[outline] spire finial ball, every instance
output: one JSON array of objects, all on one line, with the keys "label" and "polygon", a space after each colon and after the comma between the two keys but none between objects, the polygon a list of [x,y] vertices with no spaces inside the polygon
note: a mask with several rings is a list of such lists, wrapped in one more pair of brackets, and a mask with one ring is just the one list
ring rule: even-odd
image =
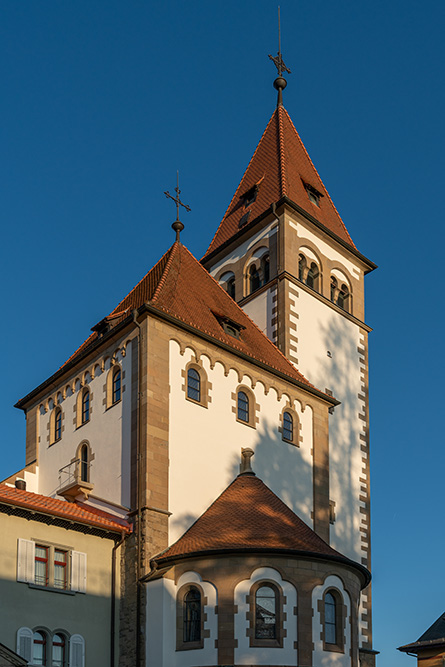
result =
[{"label": "spire finial ball", "polygon": [[275,79],[273,84],[276,90],[284,90],[284,89],[287,85],[287,80],[280,76]]}]

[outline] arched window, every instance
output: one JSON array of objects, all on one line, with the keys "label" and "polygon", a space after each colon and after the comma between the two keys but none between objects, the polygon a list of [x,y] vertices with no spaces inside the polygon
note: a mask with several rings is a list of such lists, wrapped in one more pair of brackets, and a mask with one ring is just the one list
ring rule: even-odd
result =
[{"label": "arched window", "polygon": [[305,282],[305,271],[307,263],[305,258],[303,254],[299,254],[299,262],[298,266],[299,278],[300,281]]},{"label": "arched window", "polygon": [[338,284],[337,279],[333,276],[331,276],[330,285],[330,298],[332,302],[336,303],[337,299],[338,288]]},{"label": "arched window", "polygon": [[314,262],[312,262],[308,271],[306,280],[306,284],[311,288],[319,292],[319,270],[317,264]]},{"label": "arched window", "polygon": [[80,451],[80,477],[81,481],[85,482],[89,482],[89,450],[87,444],[83,444]]},{"label": "arched window", "polygon": [[62,411],[60,407],[58,407],[55,412],[54,423],[54,442],[55,442],[61,439],[62,429]]},{"label": "arched window", "polygon": [[235,299],[235,278],[233,277],[227,281],[226,286],[226,290],[229,295],[234,299]]},{"label": "arched window", "polygon": [[337,610],[337,603],[335,597],[331,592],[326,592],[324,599],[324,639],[326,644],[338,644]]},{"label": "arched window", "polygon": [[293,418],[290,412],[286,411],[283,414],[283,422],[282,431],[283,439],[293,443],[294,437],[294,429]]},{"label": "arched window", "polygon": [[197,588],[193,587],[185,594],[183,603],[184,607],[183,612],[183,642],[199,642],[201,639],[201,593]]},{"label": "arched window", "polygon": [[58,634],[54,634],[52,644],[52,667],[66,667],[66,641],[65,636],[60,633],[56,633]]},{"label": "arched window", "polygon": [[40,665],[44,666],[47,665],[47,641],[46,634],[41,631],[35,631],[33,635],[33,641],[32,664],[35,665]]},{"label": "arched window", "polygon": [[194,368],[189,368],[187,372],[187,397],[194,401],[199,402],[201,401],[201,380],[199,372]]},{"label": "arched window", "polygon": [[277,591],[269,585],[262,585],[255,591],[255,639],[277,639]]},{"label": "arched window", "polygon": [[85,389],[82,395],[81,410],[81,423],[84,424],[88,422],[90,418],[90,393],[88,389]]},{"label": "arched window", "polygon": [[269,254],[265,254],[262,258],[261,260],[262,276],[262,284],[267,284],[265,283],[269,282],[270,276],[270,259]]},{"label": "arched window", "polygon": [[252,264],[249,269],[250,291],[250,293],[252,293],[258,289],[259,289],[260,285],[260,276],[259,271],[256,265]]},{"label": "arched window", "polygon": [[237,414],[238,420],[249,423],[249,398],[245,392],[240,390],[237,395]]},{"label": "arched window", "polygon": [[349,290],[346,284],[342,284],[339,292],[337,301],[337,305],[344,310],[347,311],[349,310]]},{"label": "arched window", "polygon": [[114,404],[121,400],[121,370],[118,366],[113,372],[112,391],[112,403]]}]

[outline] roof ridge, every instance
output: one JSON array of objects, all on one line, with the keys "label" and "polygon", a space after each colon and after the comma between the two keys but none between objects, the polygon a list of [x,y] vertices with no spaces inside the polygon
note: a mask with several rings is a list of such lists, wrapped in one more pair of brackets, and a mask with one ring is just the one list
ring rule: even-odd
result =
[{"label": "roof ridge", "polygon": [[[116,307],[112,310],[110,314],[114,313],[125,300],[129,297],[132,292],[136,290],[139,285],[145,280],[150,273],[154,271],[157,267],[171,251],[174,245],[170,246],[167,250],[151,269],[149,269],[133,288],[124,296]],[[168,258],[167,261],[168,264]]]},{"label": "roof ridge", "polygon": [[[174,256],[177,254],[179,245],[183,245],[179,241],[175,241],[173,245],[169,249],[167,252],[171,252],[168,258],[160,279],[151,300],[151,303],[155,302],[159,295],[161,290],[164,285],[172,264]],[[166,253],[162,256],[164,257]]]},{"label": "roof ridge", "polygon": [[206,257],[210,253],[210,249],[219,231],[225,220],[232,205],[235,200],[244,178],[258,151],[263,140],[274,117],[277,112],[277,109],[275,109],[265,129],[262,134],[260,139],[250,160],[246,168],[231,200],[222,218],[220,223],[213,236],[207,250],[203,256],[200,261]]},{"label": "roof ridge", "polygon": [[[236,301],[232,299],[238,310],[242,312],[242,313],[257,330],[268,342],[268,343],[274,347],[290,367],[299,374],[305,383],[312,388],[316,388],[296,367],[268,337],[241,307]],[[191,253],[186,246],[182,246],[205,273],[221,289],[223,289],[213,276],[207,270]],[[262,359],[258,359],[276,370],[280,370],[269,361]],[[254,359],[256,358],[249,354],[248,356]],[[226,292],[227,296],[231,297]]]},{"label": "roof ridge", "polygon": [[287,196],[286,163],[284,145],[284,131],[281,113],[286,110],[280,105],[277,110],[278,121],[277,125],[278,143],[278,155],[280,170],[280,174],[281,196]]},{"label": "roof ridge", "polygon": [[290,116],[286,109],[283,106],[282,109],[291,125],[297,137],[304,152],[321,183],[331,204],[337,215],[339,220],[351,243],[354,248],[357,249],[341,217],[327,189],[306,149],[304,144],[297,130],[296,129]]}]

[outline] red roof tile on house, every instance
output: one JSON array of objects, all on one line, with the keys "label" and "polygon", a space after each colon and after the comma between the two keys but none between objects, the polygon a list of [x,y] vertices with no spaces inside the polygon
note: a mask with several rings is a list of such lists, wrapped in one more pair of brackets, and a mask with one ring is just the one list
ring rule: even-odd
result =
[{"label": "red roof tile on house", "polygon": [[[215,251],[238,232],[240,220],[246,212],[250,210],[249,223],[270,208],[271,204],[278,201],[285,195],[341,239],[355,249],[354,244],[299,136],[287,112],[282,106],[277,106],[266,128],[228,208],[203,259]],[[245,208],[243,196],[258,183],[258,192],[255,201],[249,206]],[[306,186],[310,186],[320,193],[319,206],[309,200]]]},{"label": "red roof tile on house", "polygon": [[128,533],[131,532],[131,526],[127,521],[98,509],[90,507],[82,503],[72,503],[22,490],[0,483],[0,504],[4,504],[11,505],[32,511],[91,526],[108,531],[120,533],[124,532]]},{"label": "red roof tile on house", "polygon": [[297,552],[301,555],[340,560],[354,563],[328,545],[254,474],[242,474],[237,477],[201,516],[195,522],[176,543],[153,559],[161,566],[164,562],[211,552],[250,551],[276,551]]}]

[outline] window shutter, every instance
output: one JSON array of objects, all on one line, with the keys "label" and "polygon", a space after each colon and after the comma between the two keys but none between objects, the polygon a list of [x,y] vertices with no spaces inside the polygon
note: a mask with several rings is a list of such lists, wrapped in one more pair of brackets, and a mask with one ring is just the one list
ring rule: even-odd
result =
[{"label": "window shutter", "polygon": [[84,667],[85,661],[85,643],[83,637],[80,635],[76,634],[71,636],[70,641],[70,654],[69,663],[70,667]]},{"label": "window shutter", "polygon": [[17,653],[22,657],[28,662],[30,663],[32,659],[32,649],[33,633],[31,629],[26,627],[23,627],[18,630],[17,635]]},{"label": "window shutter", "polygon": [[81,552],[73,551],[71,555],[71,590],[79,592],[86,593],[87,558],[87,554]]},{"label": "window shutter", "polygon": [[17,581],[20,581],[30,583],[34,583],[35,579],[35,542],[19,538],[18,543],[17,577]]}]

